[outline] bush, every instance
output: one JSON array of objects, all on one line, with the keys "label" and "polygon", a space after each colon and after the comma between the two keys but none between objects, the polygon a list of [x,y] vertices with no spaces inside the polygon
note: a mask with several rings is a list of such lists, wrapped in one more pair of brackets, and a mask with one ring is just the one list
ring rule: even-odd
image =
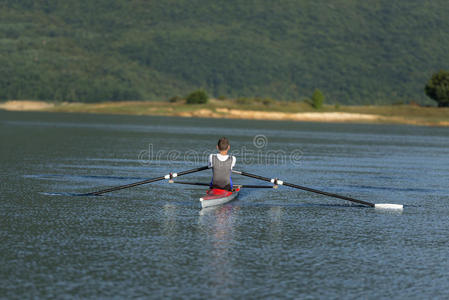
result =
[{"label": "bush", "polygon": [[266,98],[262,100],[262,102],[265,106],[269,106],[275,104],[275,100],[274,100],[270,98]]},{"label": "bush", "polygon": [[189,94],[186,99],[186,103],[189,104],[206,104],[208,100],[209,102],[209,97],[205,91],[201,90],[197,90]]},{"label": "bush", "polygon": [[324,96],[322,92],[318,89],[315,89],[314,93],[313,93],[311,101],[312,106],[316,109],[321,109],[324,103]]},{"label": "bush", "polygon": [[186,99],[186,103],[189,104],[205,104],[208,102],[209,98],[208,94],[203,90],[198,90],[189,94]]},{"label": "bush", "polygon": [[449,72],[442,70],[434,74],[425,87],[425,91],[426,95],[437,102],[439,107],[449,107]]},{"label": "bush", "polygon": [[183,99],[179,96],[174,96],[170,98],[169,101],[170,103],[174,103],[179,102]]}]

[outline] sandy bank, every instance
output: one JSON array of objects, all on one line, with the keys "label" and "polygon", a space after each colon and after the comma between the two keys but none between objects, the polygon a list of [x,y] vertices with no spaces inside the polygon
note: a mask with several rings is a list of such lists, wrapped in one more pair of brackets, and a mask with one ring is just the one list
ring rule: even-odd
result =
[{"label": "sandy bank", "polygon": [[360,121],[367,122],[380,120],[382,117],[378,115],[354,113],[338,112],[316,112],[294,113],[274,112],[243,110],[220,108],[215,111],[207,109],[201,109],[196,111],[186,112],[181,112],[176,114],[177,116],[188,117],[199,117],[222,118],[248,119],[263,120],[279,120],[300,121],[323,122],[351,122]]},{"label": "sandy bank", "polygon": [[49,103],[41,101],[8,101],[4,103],[0,103],[0,109],[2,109],[12,111],[34,111],[45,110],[54,107],[54,104]]},{"label": "sandy bank", "polygon": [[214,111],[207,109],[202,109],[195,111],[174,113],[174,115],[184,117],[198,117],[221,118],[246,119],[261,120],[281,120],[288,121],[311,122],[354,123],[380,123],[401,124],[423,126],[438,126],[449,127],[449,121],[431,121],[420,118],[410,118],[399,116],[385,116],[377,114],[372,114],[345,112],[309,112],[297,113],[275,112],[230,109],[224,108],[218,108]]}]

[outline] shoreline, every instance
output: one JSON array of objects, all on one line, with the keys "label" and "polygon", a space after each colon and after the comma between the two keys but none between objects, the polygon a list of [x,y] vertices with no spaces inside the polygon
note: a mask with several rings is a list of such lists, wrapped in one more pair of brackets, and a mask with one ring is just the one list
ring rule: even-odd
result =
[{"label": "shoreline", "polygon": [[212,100],[210,104],[198,105],[190,105],[183,103],[177,103],[146,101],[132,101],[89,103],[55,103],[40,101],[26,101],[14,100],[0,103],[0,110],[13,111],[31,111],[54,112],[110,114],[143,115],[209,118],[243,119],[252,120],[271,120],[305,122],[334,123],[402,124],[407,125],[449,127],[449,109],[430,107],[419,107],[407,105],[397,106],[345,106],[338,108],[327,106],[323,110],[315,111],[301,103],[293,103],[279,102],[271,107],[254,105],[239,105],[229,101]]}]

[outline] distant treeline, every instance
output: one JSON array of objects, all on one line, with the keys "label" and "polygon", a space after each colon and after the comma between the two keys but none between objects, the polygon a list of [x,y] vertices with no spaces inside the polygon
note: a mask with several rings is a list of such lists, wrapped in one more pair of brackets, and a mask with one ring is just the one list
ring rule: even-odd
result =
[{"label": "distant treeline", "polygon": [[357,104],[375,104],[414,101],[420,103],[431,103],[424,94],[424,86],[433,73],[441,69],[449,69],[447,50],[449,46],[449,7],[446,0],[423,1],[419,0],[397,1],[318,0],[250,1],[168,0],[164,1],[126,0],[64,0],[5,0],[0,3],[0,100],[13,99],[30,99],[90,102],[108,100],[166,99],[177,95],[182,96],[201,87],[214,97],[269,97],[277,99],[302,99],[311,95],[316,88],[322,89],[328,103]]}]

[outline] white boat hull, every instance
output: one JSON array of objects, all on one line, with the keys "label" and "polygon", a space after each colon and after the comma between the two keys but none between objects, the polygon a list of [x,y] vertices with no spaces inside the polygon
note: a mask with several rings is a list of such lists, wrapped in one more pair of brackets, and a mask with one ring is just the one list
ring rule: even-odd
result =
[{"label": "white boat hull", "polygon": [[200,198],[201,207],[203,208],[208,207],[220,205],[227,203],[233,200],[238,196],[239,192],[240,191],[234,191],[232,194],[224,197],[221,197],[212,199],[208,199],[208,197],[207,196]]}]

